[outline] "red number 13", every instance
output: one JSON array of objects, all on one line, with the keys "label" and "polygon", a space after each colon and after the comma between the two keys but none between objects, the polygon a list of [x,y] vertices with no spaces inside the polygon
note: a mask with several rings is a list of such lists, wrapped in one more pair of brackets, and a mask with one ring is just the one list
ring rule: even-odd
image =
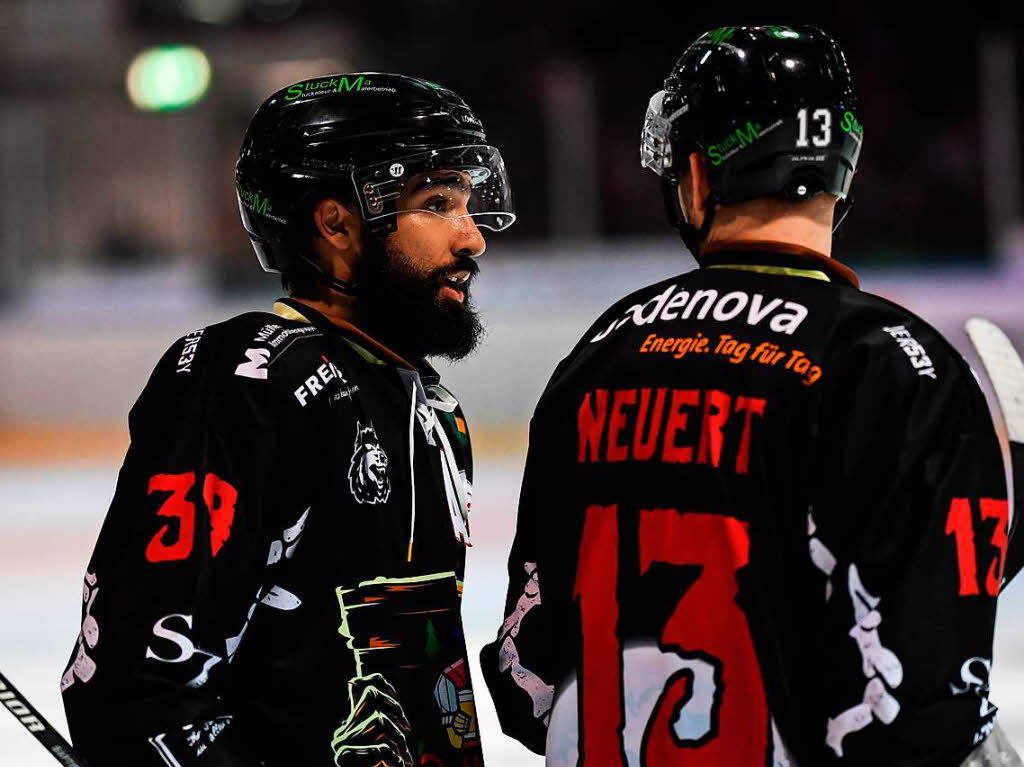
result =
[{"label": "red number 13", "polygon": [[[680,513],[673,509],[641,510],[639,520],[640,573],[647,574],[656,563],[678,566],[699,565],[702,573],[684,594],[664,626],[661,643],[715,667],[716,688],[705,733],[696,740],[681,738],[675,721],[692,700],[693,675],[671,676],[648,723],[641,763],[651,765],[677,764],[737,767],[763,763],[768,745],[768,714],[761,676],[746,618],[735,601],[738,591],[735,572],[749,562],[749,540],[746,524],[732,517],[700,513]],[[575,591],[580,604],[583,639],[580,718],[583,767],[626,765],[621,734],[625,725],[622,684],[622,649],[617,636],[618,526],[617,506],[591,506],[586,513]]]},{"label": "red number 13", "polygon": [[[949,509],[945,531],[947,535],[953,535],[955,540],[960,583],[959,596],[975,596],[980,594],[977,571],[977,557],[970,499],[966,498],[953,498]],[[985,582],[986,593],[990,596],[997,596],[1001,588],[1008,544],[1008,501],[982,498],[980,502],[981,519],[994,519],[996,522],[991,541],[997,552],[988,569]]]}]

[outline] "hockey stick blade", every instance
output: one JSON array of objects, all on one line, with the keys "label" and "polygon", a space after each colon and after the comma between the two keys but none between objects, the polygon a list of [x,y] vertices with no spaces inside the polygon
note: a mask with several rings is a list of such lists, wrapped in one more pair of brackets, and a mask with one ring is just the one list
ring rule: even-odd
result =
[{"label": "hockey stick blade", "polygon": [[1024,509],[1024,363],[1010,340],[1000,328],[989,320],[981,318],[970,318],[966,324],[966,330],[990,381],[1004,419],[1009,442],[1010,464],[1008,468],[1011,490],[1009,494],[1010,511],[1009,526],[1010,540],[1004,570],[1004,588],[1024,565],[1024,540],[1016,534],[1018,509]]},{"label": "hockey stick blade", "polygon": [[88,767],[87,763],[80,757],[57,730],[33,707],[27,703],[24,697],[4,675],[0,672],[0,701],[23,726],[37,738],[56,760],[67,767]]}]

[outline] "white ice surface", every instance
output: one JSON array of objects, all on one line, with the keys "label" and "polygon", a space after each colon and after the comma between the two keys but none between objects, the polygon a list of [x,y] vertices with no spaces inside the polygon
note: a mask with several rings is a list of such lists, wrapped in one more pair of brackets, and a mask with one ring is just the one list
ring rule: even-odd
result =
[{"label": "white ice surface", "polygon": [[[0,468],[0,498],[4,498],[0,523],[0,667],[20,690],[59,729],[67,735],[58,683],[78,633],[81,585],[85,567],[116,482],[116,466],[28,469]],[[474,484],[473,546],[469,555],[464,614],[485,754],[488,767],[539,767],[543,761],[501,733],[478,666],[478,649],[492,638],[501,622],[506,579],[505,560],[514,527],[514,514],[519,488],[519,462],[481,461]],[[1015,583],[1001,599],[991,698],[1000,708],[1000,720],[1014,744],[1024,744],[1024,588]],[[51,767],[57,763],[7,712],[0,712],[0,766]]]}]

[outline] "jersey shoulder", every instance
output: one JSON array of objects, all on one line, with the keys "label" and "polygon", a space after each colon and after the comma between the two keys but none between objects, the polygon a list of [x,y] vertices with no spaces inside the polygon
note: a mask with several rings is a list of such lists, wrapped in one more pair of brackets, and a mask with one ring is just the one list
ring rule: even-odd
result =
[{"label": "jersey shoulder", "polygon": [[941,332],[913,311],[893,301],[871,293],[850,288],[842,291],[836,322],[829,346],[830,367],[837,372],[831,384],[845,390],[857,384],[876,389],[879,398],[895,399],[909,408],[913,402],[934,404],[946,410],[959,410],[971,420],[978,418],[988,421],[987,405],[976,376],[965,358]]},{"label": "jersey shoulder", "polygon": [[297,320],[283,318],[270,312],[254,311],[238,315],[224,321],[190,331],[171,344],[157,364],[137,405],[151,411],[155,407],[172,412],[188,412],[196,401],[216,397],[224,401],[245,400],[263,407],[282,392],[290,392],[297,377],[322,364],[322,331],[314,325]]},{"label": "jersey shoulder", "polygon": [[958,351],[941,332],[911,310],[889,299],[868,292],[850,288],[842,291],[831,346],[833,352],[843,357],[870,358],[884,362],[901,379],[921,379],[933,381],[971,375],[969,366]]},{"label": "jersey shoulder", "polygon": [[189,332],[171,344],[158,365],[154,376],[183,380],[199,378],[225,386],[232,379],[255,381],[273,381],[287,378],[287,366],[282,363],[295,357],[317,358],[319,346],[313,339],[323,339],[323,331],[313,325],[264,311],[248,311],[215,324]]}]

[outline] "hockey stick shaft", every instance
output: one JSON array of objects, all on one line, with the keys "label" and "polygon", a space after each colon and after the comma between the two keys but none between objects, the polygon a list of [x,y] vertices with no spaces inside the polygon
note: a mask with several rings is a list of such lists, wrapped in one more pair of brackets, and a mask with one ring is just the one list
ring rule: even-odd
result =
[{"label": "hockey stick shaft", "polygon": [[1019,514],[1024,511],[1024,363],[1010,340],[1000,328],[990,321],[982,318],[971,318],[966,324],[967,333],[980,359],[994,391],[1005,423],[1009,445],[1008,488],[1011,512],[1010,519],[1010,538],[1004,571],[1004,588],[1024,566],[1024,540],[1017,530],[1019,526]]},{"label": "hockey stick shaft", "polygon": [[[1014,507],[1018,516],[1024,509],[1024,443],[1011,441],[1010,445],[1012,494],[1015,500]],[[1013,578],[1024,566],[1024,541],[1019,531],[1015,528],[1011,531],[1012,535],[1008,550],[1006,564],[1004,568],[1005,583],[1009,583]],[[1015,524],[1019,527],[1020,522],[1018,518]]]},{"label": "hockey stick shaft", "polygon": [[55,759],[67,767],[88,767],[87,763],[79,756],[65,739],[36,709],[26,702],[24,697],[4,675],[0,672],[0,701],[23,726],[39,740]]}]

